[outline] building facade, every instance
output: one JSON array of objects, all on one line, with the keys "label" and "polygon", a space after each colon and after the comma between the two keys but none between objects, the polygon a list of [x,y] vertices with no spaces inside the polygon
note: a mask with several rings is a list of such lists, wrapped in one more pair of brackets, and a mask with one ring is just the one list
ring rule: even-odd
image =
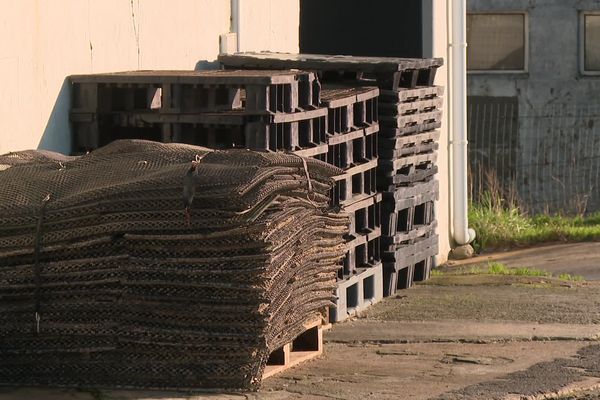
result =
[{"label": "building facade", "polygon": [[596,211],[600,209],[600,58],[600,0],[468,0],[468,53],[469,135],[471,178],[474,199],[495,182],[502,186],[507,196],[515,195],[521,205],[533,212],[559,212],[578,213]]}]

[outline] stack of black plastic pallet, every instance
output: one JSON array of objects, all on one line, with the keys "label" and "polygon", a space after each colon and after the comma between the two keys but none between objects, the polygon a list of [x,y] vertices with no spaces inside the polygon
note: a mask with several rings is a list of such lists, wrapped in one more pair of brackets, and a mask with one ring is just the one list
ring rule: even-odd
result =
[{"label": "stack of black plastic pallet", "polygon": [[141,139],[192,144],[215,148],[244,148],[277,151],[292,151],[300,155],[324,159],[327,153],[326,136],[327,109],[320,107],[320,86],[313,73],[297,71],[136,71],[131,72],[70,76],[73,89],[71,116],[73,136],[73,153],[80,154],[95,149],[118,139]]},{"label": "stack of black plastic pallet", "polygon": [[434,215],[434,202],[438,199],[439,193],[438,181],[434,178],[439,169],[436,164],[439,134],[438,129],[441,125],[442,88],[433,86],[418,87],[415,81],[410,79],[404,82],[408,87],[398,87],[394,90],[382,90],[380,101],[381,125],[379,179],[379,187],[383,192],[384,200],[383,205],[385,217],[382,221],[384,236],[382,240],[385,273],[384,291],[386,295],[392,295],[396,290],[410,287],[414,281],[428,280],[433,261],[433,257],[438,254],[438,236],[436,232],[437,222]]},{"label": "stack of black plastic pallet", "polygon": [[377,107],[378,87],[327,87],[322,102],[320,84],[313,73],[294,70],[223,70],[219,71],[143,71],[75,76],[70,77],[73,87],[73,104],[71,115],[74,137],[73,145],[76,154],[91,150],[117,139],[140,138],[166,142],[179,142],[217,148],[237,147],[274,151],[290,151],[298,155],[316,158],[344,169],[344,174],[335,177],[336,184],[331,193],[331,203],[352,215],[352,234],[347,239],[347,254],[339,275],[337,310],[331,312],[331,321],[342,320],[382,298],[382,269],[379,244],[381,194],[376,193],[377,142],[378,124]]},{"label": "stack of black plastic pallet", "polygon": [[432,263],[432,258],[438,252],[438,238],[435,232],[436,222],[433,213],[433,202],[438,196],[438,185],[435,179],[437,140],[440,134],[435,130],[441,126],[440,96],[443,90],[433,85],[437,68],[442,65],[442,59],[416,59],[273,53],[244,53],[220,56],[219,60],[228,68],[288,69],[293,68],[317,72],[321,82],[338,81],[352,82],[356,85],[376,84],[382,92],[379,99],[380,119],[379,159],[377,185],[383,195],[381,248],[384,268],[384,295],[389,296],[398,289],[409,287],[413,281],[427,279]]},{"label": "stack of black plastic pallet", "polygon": [[381,226],[380,222],[381,202],[381,194],[377,193],[376,176],[378,153],[378,127],[377,100],[379,93],[378,87],[355,87],[339,85],[323,85],[321,103],[328,108],[328,132],[327,143],[329,148],[326,161],[344,170],[344,174],[333,178],[337,181],[332,194],[332,203],[350,215],[350,234],[346,241],[347,252],[338,275],[336,308],[330,311],[330,321],[335,322],[341,321],[363,310],[383,297],[382,284],[383,274],[380,253]]}]

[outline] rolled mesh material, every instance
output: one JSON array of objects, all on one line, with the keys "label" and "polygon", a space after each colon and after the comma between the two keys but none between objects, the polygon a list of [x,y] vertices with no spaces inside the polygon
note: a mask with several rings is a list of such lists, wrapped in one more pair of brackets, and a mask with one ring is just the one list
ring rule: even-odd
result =
[{"label": "rolled mesh material", "polygon": [[214,151],[194,146],[130,140],[116,142],[82,157],[65,157],[50,153],[32,151],[0,155],[0,384],[122,387],[173,389],[231,388],[257,388],[270,353],[301,334],[305,325],[332,304],[336,272],[344,253],[343,235],[348,232],[348,217],[328,209],[328,193],[338,169],[327,164],[291,154],[236,150]]}]

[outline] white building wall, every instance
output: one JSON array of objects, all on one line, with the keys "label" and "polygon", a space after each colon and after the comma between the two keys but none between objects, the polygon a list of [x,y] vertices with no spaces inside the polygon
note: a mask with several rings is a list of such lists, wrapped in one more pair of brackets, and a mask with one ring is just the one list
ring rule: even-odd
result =
[{"label": "white building wall", "polygon": [[240,51],[270,51],[299,53],[299,0],[239,0],[241,17],[240,26]]},{"label": "white building wall", "polygon": [[445,88],[443,108],[444,112],[442,123],[438,158],[439,172],[438,177],[440,188],[440,198],[436,205],[435,210],[438,221],[439,253],[436,261],[438,265],[446,261],[451,247],[451,201],[450,188],[451,172],[449,154],[450,145],[449,130],[449,117],[451,110],[448,99],[448,71],[449,53],[447,29],[447,2],[439,0],[423,0],[424,7],[423,18],[423,37],[424,57],[440,57],[444,59],[444,65],[437,70],[435,84]]},{"label": "white building wall", "polygon": [[[3,79],[0,95],[0,154],[10,151],[34,148],[43,148],[67,153],[71,150],[68,118],[69,92],[65,79],[68,75],[140,69],[194,69],[199,61],[216,59],[219,49],[219,35],[230,31],[230,0],[92,0],[0,0],[0,75]],[[248,50],[298,51],[299,0],[242,0],[242,36],[246,41]]]}]

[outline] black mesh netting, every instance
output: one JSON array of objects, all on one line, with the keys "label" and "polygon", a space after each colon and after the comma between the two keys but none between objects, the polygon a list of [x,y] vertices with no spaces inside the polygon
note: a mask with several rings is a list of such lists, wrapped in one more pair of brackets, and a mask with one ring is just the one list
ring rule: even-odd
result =
[{"label": "black mesh netting", "polygon": [[258,387],[269,353],[292,340],[332,302],[336,271],[344,252],[343,237],[348,228],[348,218],[329,209],[327,193],[335,175],[341,172],[328,164],[290,154],[253,152],[245,150],[211,151],[202,147],[131,140],[118,141],[82,157],[65,157],[46,152],[30,151],[0,155],[0,385],[83,385],[173,389]]}]

